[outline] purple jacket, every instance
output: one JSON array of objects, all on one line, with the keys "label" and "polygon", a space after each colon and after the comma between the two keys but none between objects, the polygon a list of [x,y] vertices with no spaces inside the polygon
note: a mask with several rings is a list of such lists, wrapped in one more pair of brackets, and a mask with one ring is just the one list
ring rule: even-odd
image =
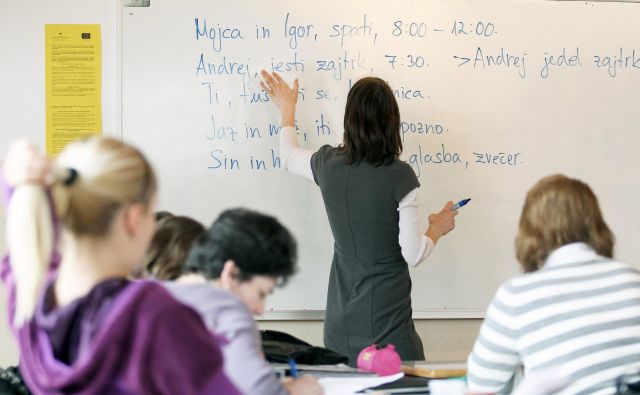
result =
[{"label": "purple jacket", "polygon": [[[21,355],[20,368],[27,384],[34,393],[43,394],[233,394],[239,393],[223,372],[223,359],[220,347],[208,331],[197,313],[173,299],[163,287],[153,282],[132,282],[117,278],[104,281],[97,285],[86,295],[65,306],[57,307],[53,297],[52,280],[47,283],[33,318],[21,328],[13,328],[19,344]],[[9,292],[9,318],[12,323],[15,309],[15,285],[10,271],[9,257],[5,257],[0,267],[0,277]],[[52,274],[58,266],[59,259],[56,254],[52,260]]]}]

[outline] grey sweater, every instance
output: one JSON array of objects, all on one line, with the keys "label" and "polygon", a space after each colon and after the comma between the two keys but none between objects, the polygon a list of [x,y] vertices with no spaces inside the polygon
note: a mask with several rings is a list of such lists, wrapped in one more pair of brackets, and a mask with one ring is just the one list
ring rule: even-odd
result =
[{"label": "grey sweater", "polygon": [[286,395],[287,392],[264,358],[259,333],[255,322],[250,312],[246,306],[237,296],[208,284],[184,284],[172,282],[167,282],[163,284],[177,300],[191,307],[199,313],[208,329],[213,333],[226,339],[228,344],[221,344],[224,357],[224,372],[243,393],[254,395]]}]

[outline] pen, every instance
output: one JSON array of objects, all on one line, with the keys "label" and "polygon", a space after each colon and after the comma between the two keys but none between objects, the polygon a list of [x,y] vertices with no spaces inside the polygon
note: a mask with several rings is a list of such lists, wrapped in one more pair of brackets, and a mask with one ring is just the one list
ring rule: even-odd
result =
[{"label": "pen", "polygon": [[457,210],[466,205],[466,204],[472,199],[468,198],[460,201],[452,206],[451,208],[452,212],[453,210]]},{"label": "pen", "polygon": [[297,378],[298,376],[298,372],[296,363],[294,359],[289,359],[290,372],[290,376],[294,378]]}]

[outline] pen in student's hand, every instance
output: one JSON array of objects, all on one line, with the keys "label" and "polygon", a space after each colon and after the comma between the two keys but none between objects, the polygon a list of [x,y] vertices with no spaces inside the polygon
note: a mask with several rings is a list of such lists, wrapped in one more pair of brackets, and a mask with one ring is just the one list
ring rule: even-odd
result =
[{"label": "pen in student's hand", "polygon": [[293,378],[297,378],[298,376],[298,372],[296,363],[294,359],[289,359],[290,371],[290,376]]},{"label": "pen in student's hand", "polygon": [[453,205],[451,208],[452,211],[457,210],[466,205],[471,199],[469,197],[468,199],[464,199]]}]

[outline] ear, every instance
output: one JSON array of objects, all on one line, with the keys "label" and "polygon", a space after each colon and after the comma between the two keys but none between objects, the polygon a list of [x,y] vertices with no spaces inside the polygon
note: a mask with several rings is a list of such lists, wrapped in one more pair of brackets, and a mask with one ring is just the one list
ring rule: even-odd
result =
[{"label": "ear", "polygon": [[124,219],[124,227],[127,235],[131,236],[135,236],[138,232],[140,228],[146,214],[146,208],[143,204],[138,203],[132,204],[125,207],[123,215]]},{"label": "ear", "polygon": [[220,278],[221,284],[224,289],[231,291],[236,288],[237,284],[239,283],[238,278],[239,274],[239,270],[234,261],[232,260],[228,260],[224,263]]}]

